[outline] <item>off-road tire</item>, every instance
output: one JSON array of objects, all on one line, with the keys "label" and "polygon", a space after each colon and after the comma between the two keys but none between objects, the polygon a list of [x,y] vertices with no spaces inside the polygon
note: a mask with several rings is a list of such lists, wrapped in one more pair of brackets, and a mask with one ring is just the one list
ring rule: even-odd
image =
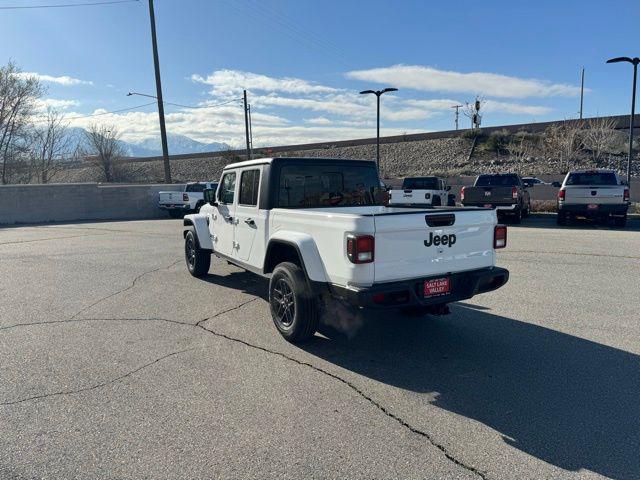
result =
[{"label": "off-road tire", "polygon": [[211,254],[209,251],[201,249],[196,235],[194,229],[188,229],[185,238],[185,260],[190,274],[195,277],[203,277],[208,273],[211,261]]},{"label": "off-road tire", "polygon": [[269,287],[269,300],[271,313],[274,324],[282,336],[288,341],[293,343],[302,342],[312,337],[317,330],[320,314],[319,297],[312,292],[304,272],[298,265],[290,262],[283,262],[276,266],[271,276]]}]

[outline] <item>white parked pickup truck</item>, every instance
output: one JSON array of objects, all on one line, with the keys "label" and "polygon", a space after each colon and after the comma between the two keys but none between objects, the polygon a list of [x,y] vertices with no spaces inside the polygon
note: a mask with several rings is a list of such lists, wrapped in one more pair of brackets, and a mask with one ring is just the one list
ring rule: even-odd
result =
[{"label": "white parked pickup truck", "polygon": [[389,205],[420,206],[441,206],[446,205],[451,206],[455,206],[455,200],[453,196],[449,194],[450,186],[447,186],[444,180],[434,176],[429,177],[412,177],[403,179],[402,189],[397,189],[389,191]]},{"label": "white parked pickup truck", "polygon": [[441,314],[448,313],[447,304],[497,289],[506,283],[509,275],[507,270],[495,266],[495,250],[506,246],[506,227],[498,224],[495,210],[479,208],[401,208],[382,206],[383,194],[374,161],[303,158],[269,158],[232,164],[225,167],[217,191],[205,190],[205,204],[198,213],[184,216],[185,257],[188,269],[193,276],[202,277],[209,271],[212,254],[256,274],[270,277],[269,298],[271,313],[276,327],[287,340],[294,342],[307,339],[316,331],[322,306],[336,299],[357,308],[408,308],[414,312]]},{"label": "white parked pickup truck", "polygon": [[622,184],[615,170],[601,169],[596,170],[577,170],[569,172],[566,176],[557,195],[557,224],[563,225],[573,218],[580,217],[595,219],[604,221],[613,218],[616,226],[625,227],[627,220],[627,214],[630,203],[630,194],[629,187]]},{"label": "white parked pickup truck", "polygon": [[183,191],[163,191],[159,192],[159,208],[167,211],[172,218],[179,218],[190,212],[197,212],[204,203],[204,198],[203,193],[205,189],[213,189],[217,188],[217,183],[213,182],[195,182],[186,184]]}]

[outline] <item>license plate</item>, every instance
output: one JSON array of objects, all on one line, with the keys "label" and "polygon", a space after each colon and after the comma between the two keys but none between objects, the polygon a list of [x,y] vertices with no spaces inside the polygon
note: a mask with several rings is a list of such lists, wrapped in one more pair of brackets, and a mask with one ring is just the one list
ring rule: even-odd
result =
[{"label": "license plate", "polygon": [[597,210],[598,208],[598,204],[588,204],[587,209],[590,210]]},{"label": "license plate", "polygon": [[450,278],[438,278],[440,279],[424,280],[424,297],[432,297],[436,296],[445,295],[450,292]]}]

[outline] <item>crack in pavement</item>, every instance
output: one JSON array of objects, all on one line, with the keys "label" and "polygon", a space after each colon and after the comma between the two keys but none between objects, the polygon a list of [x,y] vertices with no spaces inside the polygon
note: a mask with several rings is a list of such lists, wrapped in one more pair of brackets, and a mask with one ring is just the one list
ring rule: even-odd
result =
[{"label": "crack in pavement", "polygon": [[98,389],[121,381],[145,369],[170,357],[175,356],[188,351],[188,349],[169,353],[157,358],[154,360],[122,375],[107,381],[94,385],[77,389],[65,390],[23,398],[7,402],[0,403],[0,406],[8,406],[22,403],[30,401],[49,398],[57,396],[64,396]]},{"label": "crack in pavement", "polygon": [[[18,324],[0,329],[3,330],[32,325],[55,324],[91,321],[154,321],[195,327],[215,337],[243,345],[252,349],[280,357],[296,364],[310,369],[334,380],[346,386],[380,412],[414,434],[426,439],[432,446],[438,450],[452,463],[478,476],[484,480],[488,479],[485,473],[457,458],[449,451],[447,447],[433,438],[429,433],[414,426],[404,419],[391,411],[381,403],[366,393],[352,382],[323,368],[302,360],[297,359],[284,353],[246,341],[206,327],[203,323],[227,313],[237,310],[259,299],[257,296],[234,307],[227,309],[205,318],[194,324],[177,320],[161,318],[123,318],[119,319],[107,318],[91,318],[77,319],[73,317],[67,320],[44,322],[36,322],[29,324]],[[160,358],[121,377],[97,386],[91,387],[69,392],[59,392],[6,403],[0,403],[0,405],[9,405],[35,399],[89,390],[102,387],[120,380],[169,356],[184,352],[184,350]]]},{"label": "crack in pavement", "polygon": [[13,241],[0,243],[0,246],[9,245],[21,244],[37,242],[57,240],[77,238],[83,237],[98,236],[108,235],[108,233],[94,233],[92,234],[87,234],[68,236],[53,237],[47,238],[43,238],[28,240]]},{"label": "crack in pavement", "polygon": [[203,323],[207,321],[215,318],[226,313],[236,310],[248,304],[258,300],[258,297],[255,297],[242,303],[234,307],[224,310],[213,315],[207,317],[200,320],[194,324],[188,324],[197,327],[201,327]]},{"label": "crack in pavement", "polygon": [[93,303],[81,309],[69,318],[73,319],[95,306],[115,296],[123,293],[135,287],[138,280],[145,276],[163,269],[168,269],[182,261],[182,258],[171,263],[170,265],[162,267],[162,266],[142,273],[134,278],[130,285],[106,296],[101,298]]}]

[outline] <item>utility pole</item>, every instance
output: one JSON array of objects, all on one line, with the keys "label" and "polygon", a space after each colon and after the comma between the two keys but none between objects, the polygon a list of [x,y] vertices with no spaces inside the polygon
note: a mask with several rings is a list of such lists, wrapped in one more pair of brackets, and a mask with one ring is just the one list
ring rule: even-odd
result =
[{"label": "utility pole", "polygon": [[245,126],[246,146],[247,156],[247,160],[251,159],[250,144],[249,124],[248,115],[247,93],[246,88],[243,92],[244,114]]},{"label": "utility pole", "polygon": [[247,105],[248,111],[248,117],[249,129],[250,149],[249,153],[250,155],[250,159],[252,159],[253,155],[253,145],[252,128],[251,109],[250,104]]},{"label": "utility pole", "polygon": [[581,88],[580,101],[580,105],[579,118],[582,119],[583,117],[583,104],[584,84],[584,76],[585,70],[583,66],[581,76]]},{"label": "utility pole", "polygon": [[459,128],[459,108],[463,107],[463,105],[458,105],[458,104],[453,106],[450,108],[455,108],[455,130],[457,131]]},{"label": "utility pole", "polygon": [[154,64],[155,74],[158,109],[163,157],[165,179],[165,183],[169,184],[172,183],[171,175],[171,171],[168,154],[168,148],[165,123],[164,106],[162,95],[162,90],[160,73],[159,60],[157,45],[155,19],[153,0],[149,0],[149,9],[151,29],[152,43]]}]

